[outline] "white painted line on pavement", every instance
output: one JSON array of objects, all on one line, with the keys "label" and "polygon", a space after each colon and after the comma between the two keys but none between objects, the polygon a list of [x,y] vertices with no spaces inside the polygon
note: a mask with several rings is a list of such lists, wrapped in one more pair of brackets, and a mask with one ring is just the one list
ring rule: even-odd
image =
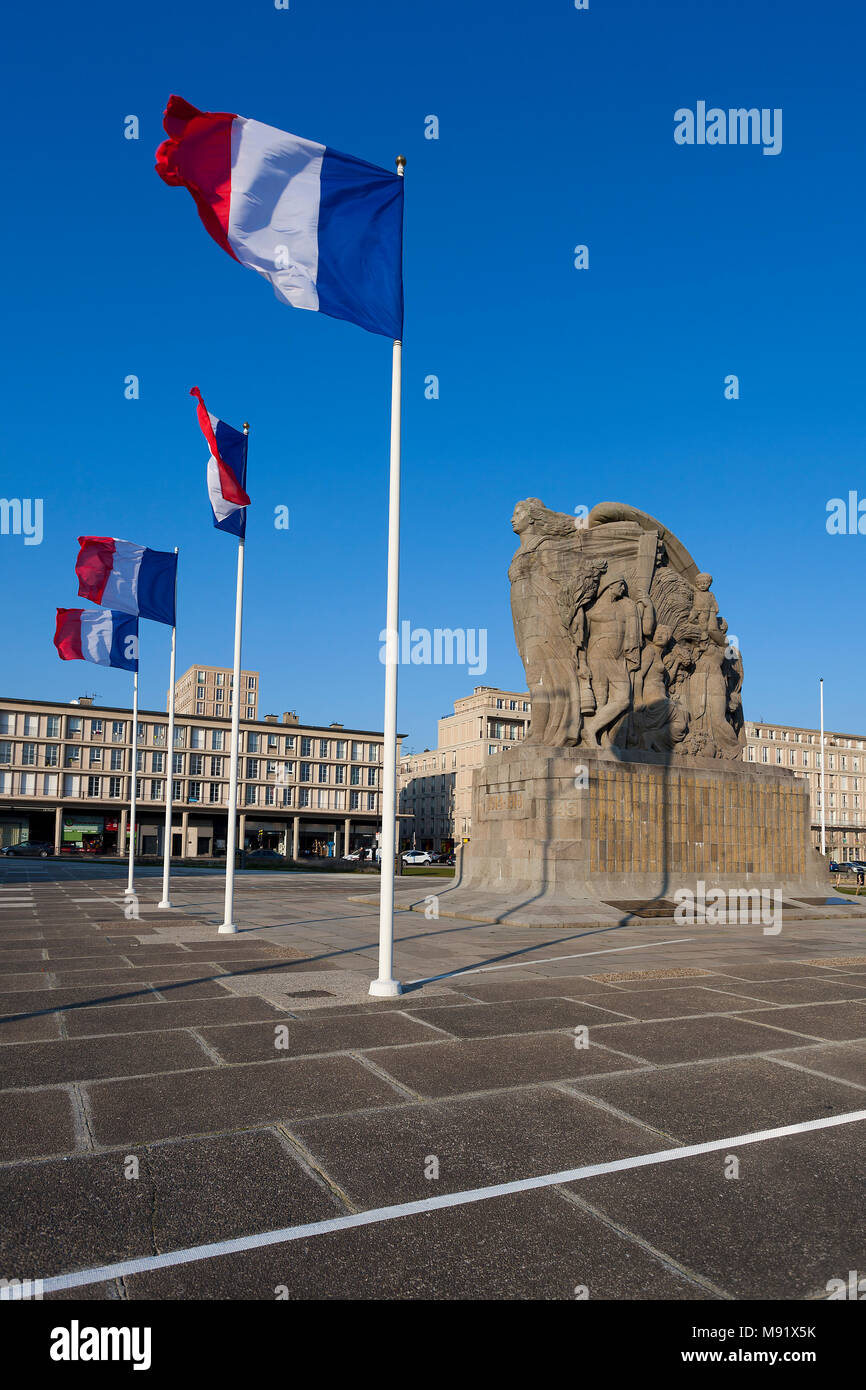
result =
[{"label": "white painted line on pavement", "polygon": [[[43,1281],[43,1293],[86,1286],[112,1279],[191,1263],[367,1225],[372,1225],[417,1214],[485,1201],[490,1199],[577,1181],[596,1176],[674,1161],[717,1151],[866,1120],[866,1109],[756,1132],[595,1164],[535,1177],[447,1194],[321,1221],[129,1260],[48,1278]],[[11,1291],[1,1290],[0,1297],[11,1296]]]},{"label": "white painted line on pavement", "polygon": [[[461,973],[482,973],[510,968],[525,968],[535,965],[612,953],[619,953],[644,949],[667,944],[680,944],[691,941],[697,938],[676,938],[626,947],[600,949],[595,951],[579,953],[554,957],[534,958],[532,960],[500,965],[481,967]],[[526,952],[532,951],[530,946]]]}]

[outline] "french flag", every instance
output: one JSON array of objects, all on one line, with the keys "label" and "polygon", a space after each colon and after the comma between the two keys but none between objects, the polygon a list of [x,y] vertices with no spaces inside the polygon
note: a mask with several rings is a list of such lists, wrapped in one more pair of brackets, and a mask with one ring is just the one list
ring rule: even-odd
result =
[{"label": "french flag", "polygon": [[198,388],[194,386],[189,393],[198,400],[197,411],[199,424],[210,450],[207,468],[207,488],[213,513],[214,527],[242,538],[245,536],[246,508],[251,503],[245,489],[247,462],[247,436],[209,413]]},{"label": "french flag", "polygon": [[177,554],[158,551],[117,538],[83,536],[78,538],[80,548],[74,569],[79,579],[79,595],[108,609],[138,616],[174,626]]},{"label": "french flag", "polygon": [[165,183],[189,189],[208,234],[232,257],[270,280],[278,299],[291,306],[323,313],[397,340],[403,337],[402,255],[403,177],[325,146],[235,114],[202,111],[173,94],[163,117],[168,139],[158,148],[156,170]]},{"label": "french flag", "polygon": [[82,660],[134,672],[138,671],[138,620],[135,616],[109,609],[86,610],[79,608],[57,608],[54,644],[62,660]]}]

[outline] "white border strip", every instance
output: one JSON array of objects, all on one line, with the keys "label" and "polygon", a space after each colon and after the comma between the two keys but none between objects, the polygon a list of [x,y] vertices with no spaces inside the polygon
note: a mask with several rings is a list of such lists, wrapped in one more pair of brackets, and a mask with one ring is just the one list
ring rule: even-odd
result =
[{"label": "white border strip", "polygon": [[716,1151],[866,1120],[866,1108],[841,1115],[595,1164],[558,1172],[370,1210],[359,1213],[170,1252],[161,1255],[142,1257],[48,1278],[43,1281],[43,1292],[47,1293],[89,1285],[117,1278],[191,1263],[353,1228],[376,1224],[417,1214],[480,1202],[494,1198],[581,1180],[586,1178],[674,1161]]}]

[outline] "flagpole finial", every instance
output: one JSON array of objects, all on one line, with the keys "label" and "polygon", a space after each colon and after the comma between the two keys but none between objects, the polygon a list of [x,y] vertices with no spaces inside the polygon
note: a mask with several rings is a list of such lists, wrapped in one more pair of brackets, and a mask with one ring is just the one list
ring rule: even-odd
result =
[{"label": "flagpole finial", "polygon": [[403,155],[397,155],[395,162],[397,167],[398,175],[403,176],[406,164],[406,157]]},{"label": "flagpole finial", "polygon": [[243,430],[245,434],[249,434],[249,427],[250,429],[249,423],[245,421],[243,424]]}]

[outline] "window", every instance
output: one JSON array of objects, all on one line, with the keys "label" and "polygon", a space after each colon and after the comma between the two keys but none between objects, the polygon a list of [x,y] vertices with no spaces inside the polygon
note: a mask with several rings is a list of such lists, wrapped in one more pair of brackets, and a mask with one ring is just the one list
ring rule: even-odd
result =
[{"label": "window", "polygon": [[[102,749],[98,747],[89,749],[89,766],[102,766]],[[56,752],[56,746],[49,746],[46,750],[46,756],[52,749]]]},{"label": "window", "polygon": [[[72,745],[65,748],[65,758],[64,760],[65,766],[75,766],[80,763],[81,755],[81,747]],[[28,746],[23,744],[22,752]]]},{"label": "window", "polygon": [[145,755],[143,750],[139,749],[136,749],[136,772],[142,772],[144,769],[144,759]]},{"label": "window", "polygon": [[307,736],[301,736],[301,757],[309,757],[312,753],[312,738]]},{"label": "window", "polygon": [[350,799],[349,803],[350,809],[355,810],[359,809],[360,792],[355,791],[350,791]]},{"label": "window", "polygon": [[80,736],[82,731],[83,722],[80,717],[67,717],[67,731],[68,735],[75,735]]},{"label": "window", "polygon": [[337,784],[345,784],[345,775],[346,769],[341,765],[337,765],[334,769],[334,779]]},{"label": "window", "polygon": [[335,809],[340,810],[345,810],[345,791],[337,791],[335,794]]},{"label": "window", "polygon": [[260,735],[256,732],[250,731],[247,736],[247,752],[258,752],[260,743]]},{"label": "window", "polygon": [[167,731],[167,727],[162,724],[155,724],[153,727],[153,741],[154,745],[164,745],[166,741]]},{"label": "window", "polygon": [[[10,740],[2,740],[0,743],[0,764],[11,764],[12,758],[12,744]],[[50,750],[46,749],[46,753]]]},{"label": "window", "polygon": [[205,672],[202,670],[198,670],[196,676],[197,682],[204,682],[206,678]]},{"label": "window", "polygon": [[528,701],[524,701],[522,706],[523,712],[529,712],[530,708],[530,704]]},{"label": "window", "polygon": [[214,707],[214,712],[216,717],[223,717],[224,713],[224,707],[222,702],[217,702]]},{"label": "window", "polygon": [[253,675],[248,675],[246,678],[247,689],[254,689],[256,684],[256,677]]},{"label": "window", "polygon": [[338,760],[342,760],[346,758],[347,742],[344,740],[336,740],[336,751],[335,755]]},{"label": "window", "polygon": [[497,698],[496,703],[496,709],[503,709],[503,701],[501,698]]},{"label": "window", "polygon": [[222,777],[223,761],[223,757],[212,757],[210,761],[210,775],[213,777]]},{"label": "window", "polygon": [[377,762],[380,760],[381,750],[381,745],[373,744],[368,746],[368,762]]},{"label": "window", "polygon": [[198,686],[196,694],[198,700],[205,700],[205,690],[204,686]]},{"label": "window", "polygon": [[267,741],[268,750],[277,750],[279,746],[279,740],[277,735],[273,734],[268,734]]},{"label": "window", "polygon": [[15,733],[15,715],[6,711],[0,711],[0,734],[8,735]]},{"label": "window", "polygon": [[51,774],[45,774],[43,779],[45,796],[55,797],[58,793],[58,775],[53,773]]},{"label": "window", "polygon": [[216,686],[221,687],[225,686],[225,674],[222,672],[217,672],[215,675],[215,682]]},{"label": "window", "polygon": [[375,810],[376,806],[376,797],[374,793],[367,793],[367,810]]},{"label": "window", "polygon": [[264,804],[273,806],[275,803],[275,788],[271,785],[266,785],[264,789]]},{"label": "window", "polygon": [[204,768],[204,759],[202,754],[190,754],[190,764],[189,771],[191,776],[202,776]]},{"label": "window", "polygon": [[174,732],[174,742],[175,748],[181,748],[185,747],[186,741],[186,728],[183,726],[176,726]]},{"label": "window", "polygon": [[200,802],[202,793],[202,783],[199,781],[190,781],[188,784],[188,800],[191,802]]},{"label": "window", "polygon": [[259,775],[259,759],[249,758],[246,761],[246,773],[247,779],[258,779]]},{"label": "window", "polygon": [[286,753],[294,751],[295,747],[295,735],[286,736]]},{"label": "window", "polygon": [[286,786],[282,791],[282,799],[281,804],[285,807],[292,805],[292,788]]},{"label": "window", "polygon": [[[766,746],[761,747],[761,760],[764,764],[768,762],[768,750]],[[495,751],[493,748],[489,751]]]},{"label": "window", "polygon": [[367,783],[368,787],[375,787],[377,784],[377,768],[372,767],[368,768],[367,779]]},{"label": "window", "polygon": [[0,772],[0,793],[7,795],[12,795],[12,776],[11,772]]},{"label": "window", "polygon": [[125,732],[125,721],[112,721],[112,742],[121,742],[124,740]]},{"label": "window", "polygon": [[[54,715],[47,716],[47,726],[46,733],[49,738],[60,738],[60,716]],[[98,722],[101,726],[101,721],[92,721],[91,726],[91,734],[93,734],[93,723]]]},{"label": "window", "polygon": [[320,763],[318,767],[318,779],[319,783],[325,783],[329,780],[328,773],[328,768],[327,764]]},{"label": "window", "polygon": [[162,779],[152,779],[150,785],[150,800],[161,800],[163,796],[163,783]]},{"label": "window", "polygon": [[123,750],[117,749],[112,749],[110,756],[110,767],[111,771],[121,771],[124,767],[124,755]]},{"label": "window", "polygon": [[88,797],[99,797],[100,793],[101,779],[97,776],[88,776],[87,781],[87,793]]},{"label": "window", "polygon": [[307,782],[311,781],[312,773],[312,765],[308,762],[301,762],[300,767],[300,780],[303,782]]},{"label": "window", "polygon": [[308,788],[299,788],[299,801],[298,803],[300,808],[309,807],[310,801],[310,793]]},{"label": "window", "polygon": [[196,709],[195,711],[197,715],[202,715],[205,713],[204,702],[198,701],[196,704]]},{"label": "window", "polygon": [[257,804],[257,787],[254,785],[247,785],[245,789],[245,803],[248,805],[253,805]]},{"label": "window", "polygon": [[33,714],[25,714],[23,717],[23,733],[25,737],[38,737],[39,730],[38,725],[38,716]]},{"label": "window", "polygon": [[324,759],[328,757],[328,752],[329,744],[327,739],[319,739],[319,757]]},{"label": "window", "polygon": [[247,691],[247,706],[254,706],[256,701],[255,691]]},{"label": "window", "polygon": [[[109,777],[109,798],[119,798],[122,793],[122,779],[119,777]],[[64,778],[64,792],[65,790],[65,782],[70,779]]]},{"label": "window", "polygon": [[[36,744],[31,742],[26,742],[22,745],[21,756],[21,761],[24,766],[34,766],[36,763]],[[76,755],[80,755],[80,749],[76,747],[73,751]]]},{"label": "window", "polygon": [[139,800],[143,799],[144,793],[144,782],[142,778],[136,777],[136,798]]},{"label": "window", "polygon": [[20,794],[25,795],[36,795],[36,773],[22,773],[20,776]]},{"label": "window", "polygon": [[153,751],[151,758],[152,771],[156,773],[160,773],[164,772],[164,768],[165,760],[163,751]]},{"label": "window", "polygon": [[182,800],[182,782],[179,780],[172,780],[172,801],[178,801]]},{"label": "window", "polygon": [[205,744],[206,732],[203,728],[195,727],[190,730],[190,747],[194,749],[205,749]]},{"label": "window", "polygon": [[275,777],[277,773],[277,765],[276,761],[268,759],[266,765],[266,775],[269,777]]},{"label": "window", "polygon": [[350,783],[353,785],[360,785],[360,768],[353,766],[350,769]]},{"label": "window", "polygon": [[211,735],[211,746],[212,750],[219,751],[223,750],[224,746],[224,730],[214,729]]},{"label": "window", "polygon": [[211,782],[209,785],[209,790],[208,799],[211,804],[216,804],[220,803],[222,799],[221,788],[220,784]]},{"label": "window", "polygon": [[172,772],[176,774],[182,774],[184,771],[184,754],[176,752],[173,752],[172,757]]}]

